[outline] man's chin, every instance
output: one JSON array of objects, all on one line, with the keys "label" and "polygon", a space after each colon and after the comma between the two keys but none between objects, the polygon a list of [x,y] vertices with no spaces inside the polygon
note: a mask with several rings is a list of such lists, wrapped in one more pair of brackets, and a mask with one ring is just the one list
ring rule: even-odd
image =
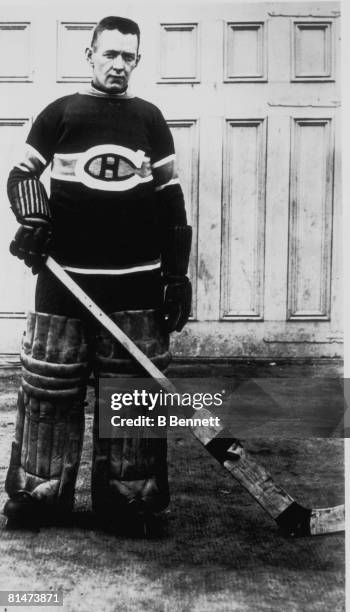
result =
[{"label": "man's chin", "polygon": [[107,81],[107,83],[103,84],[97,84],[93,83],[94,87],[99,90],[108,93],[120,94],[124,93],[127,89],[127,84],[119,82]]},{"label": "man's chin", "polygon": [[112,86],[108,88],[108,91],[111,93],[116,93],[121,94],[125,92],[127,88],[127,86],[123,85],[125,86]]}]

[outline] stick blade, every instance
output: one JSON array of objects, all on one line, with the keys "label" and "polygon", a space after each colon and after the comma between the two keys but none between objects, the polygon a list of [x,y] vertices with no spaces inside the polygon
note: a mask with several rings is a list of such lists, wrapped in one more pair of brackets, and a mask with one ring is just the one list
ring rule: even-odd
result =
[{"label": "stick blade", "polygon": [[310,535],[321,535],[340,532],[345,530],[345,505],[339,505],[333,507],[316,509],[312,509],[310,520]]}]

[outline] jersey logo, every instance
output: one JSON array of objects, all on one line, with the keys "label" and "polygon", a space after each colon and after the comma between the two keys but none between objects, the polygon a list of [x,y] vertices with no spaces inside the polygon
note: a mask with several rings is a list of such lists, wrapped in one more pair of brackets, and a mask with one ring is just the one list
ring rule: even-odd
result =
[{"label": "jersey logo", "polygon": [[95,189],[111,191],[122,191],[131,189],[141,183],[152,180],[152,176],[150,160],[142,150],[134,151],[128,148],[118,145],[97,145],[80,154],[75,167],[75,173],[76,179],[91,188]]},{"label": "jersey logo", "polygon": [[89,175],[102,180],[110,181],[114,180],[115,181],[124,180],[133,176],[134,172],[133,166],[125,158],[114,155],[103,154],[94,158],[86,163],[84,169]]}]

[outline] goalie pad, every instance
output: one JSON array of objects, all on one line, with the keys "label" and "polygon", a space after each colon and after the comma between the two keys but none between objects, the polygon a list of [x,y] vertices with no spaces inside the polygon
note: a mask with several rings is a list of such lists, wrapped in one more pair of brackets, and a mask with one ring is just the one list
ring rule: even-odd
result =
[{"label": "goalie pad", "polygon": [[87,345],[79,320],[61,316],[38,313],[29,313],[27,321],[27,329],[24,335],[21,354],[22,370],[22,379],[19,391],[15,434],[5,488],[10,498],[20,500],[30,497],[37,502],[70,510],[73,505],[75,484],[82,446],[84,426],[84,401],[88,371],[87,360]]},{"label": "goalie pad", "polygon": [[[169,351],[169,336],[165,329],[161,313],[152,309],[147,310],[121,311],[109,315],[112,320],[133,340],[138,347],[160,370],[164,370],[171,361],[171,355]],[[95,367],[97,376],[106,377],[127,374],[137,374],[144,377],[144,370],[130,355],[127,350],[119,343],[102,327],[97,338]]]},{"label": "goalie pad", "polygon": [[[167,438],[150,438],[145,436],[146,428],[138,428],[139,434],[137,438],[128,437],[127,432],[123,437],[104,439],[99,437],[99,401],[96,399],[93,439],[92,498],[93,509],[103,520],[105,526],[116,524],[121,519],[132,520],[163,510],[169,504],[169,495],[167,465]],[[160,369],[164,369],[170,362],[169,343],[168,334],[164,332],[161,316],[153,310],[115,312],[111,317],[117,324]],[[97,341],[95,377],[146,376],[130,357],[124,348],[103,329]],[[142,414],[143,407],[130,407],[133,417]]]}]

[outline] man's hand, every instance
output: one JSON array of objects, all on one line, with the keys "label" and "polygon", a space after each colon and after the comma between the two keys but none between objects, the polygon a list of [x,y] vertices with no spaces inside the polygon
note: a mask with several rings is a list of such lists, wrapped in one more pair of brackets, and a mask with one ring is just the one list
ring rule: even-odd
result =
[{"label": "man's hand", "polygon": [[178,277],[168,277],[165,281],[165,289],[163,311],[166,328],[169,333],[176,331],[180,332],[187,322],[191,312],[192,294],[192,286],[187,276],[182,276]]},{"label": "man's hand", "polygon": [[9,249],[11,254],[23,260],[26,265],[32,268],[32,273],[37,274],[45,262],[48,256],[48,249],[51,239],[52,233],[51,226],[48,222],[41,220],[31,219],[22,223],[17,231],[13,241],[11,243]]}]

